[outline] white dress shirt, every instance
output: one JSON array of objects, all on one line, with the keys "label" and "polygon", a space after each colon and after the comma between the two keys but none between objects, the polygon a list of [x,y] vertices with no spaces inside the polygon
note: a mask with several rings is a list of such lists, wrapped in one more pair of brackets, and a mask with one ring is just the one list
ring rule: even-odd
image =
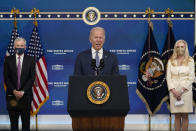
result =
[{"label": "white dress shirt", "polygon": [[[99,60],[103,58],[103,48],[101,48],[98,52]],[[96,54],[96,50],[93,48],[91,48],[92,56],[93,59],[95,59]]]}]

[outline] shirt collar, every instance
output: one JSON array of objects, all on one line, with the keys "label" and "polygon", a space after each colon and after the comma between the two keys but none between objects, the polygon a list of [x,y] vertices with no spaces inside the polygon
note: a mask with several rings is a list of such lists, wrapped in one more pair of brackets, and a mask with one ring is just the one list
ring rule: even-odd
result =
[{"label": "shirt collar", "polygon": [[[92,53],[96,53],[96,50],[92,47],[91,49]],[[98,52],[101,54],[103,54],[103,48],[101,48]]]},{"label": "shirt collar", "polygon": [[[20,58],[23,59],[24,55],[24,53],[21,55],[20,56]],[[19,56],[16,52],[16,58],[18,58]]]}]

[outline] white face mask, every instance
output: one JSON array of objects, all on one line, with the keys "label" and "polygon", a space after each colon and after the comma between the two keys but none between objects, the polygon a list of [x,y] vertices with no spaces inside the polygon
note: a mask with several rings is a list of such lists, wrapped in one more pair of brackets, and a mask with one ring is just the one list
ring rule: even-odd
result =
[{"label": "white face mask", "polygon": [[185,48],[178,48],[177,51],[177,55],[182,56],[185,54]]},{"label": "white face mask", "polygon": [[177,48],[177,55],[180,56],[184,56],[185,54],[185,49],[186,49],[185,45],[180,43],[179,45],[178,43],[176,50]]}]

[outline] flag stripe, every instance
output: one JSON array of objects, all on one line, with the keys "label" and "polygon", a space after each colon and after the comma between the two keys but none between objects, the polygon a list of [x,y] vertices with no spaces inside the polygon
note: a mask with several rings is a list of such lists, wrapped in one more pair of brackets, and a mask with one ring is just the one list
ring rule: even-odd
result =
[{"label": "flag stripe", "polygon": [[[45,86],[43,82],[42,78],[39,73],[39,71],[37,71],[36,74],[37,83],[39,87],[40,91],[44,97],[45,98],[46,98],[46,94],[43,88],[45,88]],[[42,84],[43,84],[43,85],[42,86]]]},{"label": "flag stripe", "polygon": [[48,79],[47,75],[48,77],[47,73],[47,69],[46,60],[44,56],[42,56],[40,60],[41,61],[39,61],[43,71],[44,75],[48,81]]},{"label": "flag stripe", "polygon": [[29,46],[27,50],[27,55],[34,56],[36,59],[36,67],[35,65],[36,71],[36,79],[33,88],[33,100],[31,108],[31,114],[33,115],[37,114],[37,113],[43,104],[47,101],[49,97],[48,88],[48,84],[47,67],[46,61],[44,56],[44,52],[41,44],[40,39],[38,32],[38,28],[36,27],[34,27],[31,37],[31,40]]},{"label": "flag stripe", "polygon": [[[38,76],[39,80],[40,78],[41,84],[43,87],[45,83],[46,84],[47,84],[47,80],[46,76],[47,74],[43,72],[45,71],[42,71],[45,69],[41,67],[43,66],[40,65],[40,62],[38,62],[36,66]],[[45,86],[48,86],[46,85]],[[45,74],[46,74],[46,75],[45,75]]]},{"label": "flag stripe", "polygon": [[38,106],[36,102],[35,98],[34,96],[33,102],[32,102],[34,107],[37,108]]},{"label": "flag stripe", "polygon": [[[34,95],[35,99],[38,99],[37,103],[41,103],[42,102],[44,98],[43,97],[41,93],[40,94],[38,90],[40,89],[35,86],[34,87]],[[42,100],[40,97],[42,96]]]},{"label": "flag stripe", "polygon": [[[33,97],[34,99],[34,104],[35,102],[37,106],[39,102],[40,103],[37,97],[37,94],[35,92],[33,96],[35,97]],[[34,89],[34,91],[35,91],[35,90]]]}]

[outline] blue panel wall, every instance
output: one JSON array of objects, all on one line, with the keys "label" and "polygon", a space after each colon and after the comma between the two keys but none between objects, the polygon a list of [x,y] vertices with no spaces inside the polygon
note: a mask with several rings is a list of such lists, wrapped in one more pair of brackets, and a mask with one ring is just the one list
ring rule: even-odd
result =
[{"label": "blue panel wall", "polygon": [[[46,103],[40,110],[39,114],[67,114],[67,102],[68,80],[69,76],[73,74],[73,70],[76,56],[81,51],[91,47],[89,41],[89,32],[92,27],[97,26],[102,26],[106,32],[106,39],[104,48],[113,52],[118,56],[119,62],[119,66],[125,65],[126,69],[120,69],[120,74],[127,75],[127,79],[129,84],[130,110],[129,114],[143,114],[147,113],[145,106],[136,94],[136,87],[138,67],[140,56],[141,56],[144,43],[147,33],[147,20],[113,20],[102,20],[97,24],[93,26],[87,25],[81,20],[42,20],[38,21],[40,37],[44,47],[48,70],[49,86],[50,99]],[[100,1],[84,0],[38,0],[29,1],[23,0],[8,0],[4,1],[1,1],[0,8],[0,12],[9,12],[14,7],[20,9],[21,12],[28,12],[32,9],[37,7],[41,11],[50,12],[82,12],[86,7],[93,6],[97,8],[102,12],[122,12],[126,11],[131,12],[144,12],[146,8],[150,7],[151,8],[158,12],[163,12],[166,8],[170,8],[175,11],[184,12],[194,12],[194,0],[171,0],[158,1],[156,0],[140,0],[136,1],[124,0],[119,1],[115,0],[98,0]],[[5,103],[5,93],[3,87],[3,62],[5,54],[10,38],[11,33],[13,26],[13,21],[7,20],[0,20],[0,96],[0,114],[7,114]],[[191,55],[194,47],[194,20],[173,20],[173,29],[176,39],[184,39],[188,42]],[[167,20],[153,20],[155,38],[160,52],[162,51],[163,45],[166,38],[167,30]],[[33,26],[32,21],[30,20],[18,20],[18,33],[27,40],[27,45],[28,45]],[[164,114],[168,112],[165,103],[158,113]],[[121,54],[116,50],[125,50],[127,54]]]}]

